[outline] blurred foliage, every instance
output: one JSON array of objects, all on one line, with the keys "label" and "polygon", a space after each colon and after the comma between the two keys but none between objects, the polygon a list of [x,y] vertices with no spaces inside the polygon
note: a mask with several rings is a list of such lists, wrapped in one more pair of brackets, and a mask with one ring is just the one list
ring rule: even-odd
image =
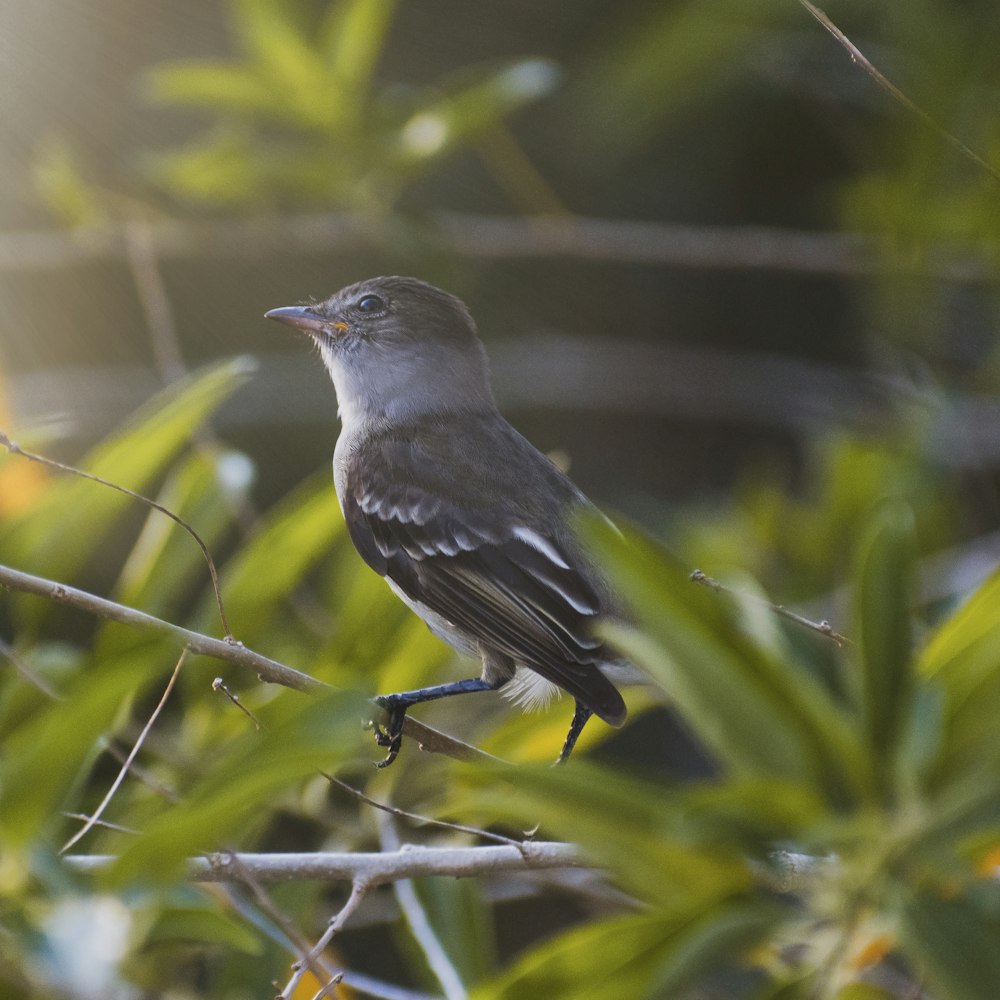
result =
[{"label": "blurred foliage", "polygon": [[[608,633],[650,675],[649,687],[628,693],[631,724],[619,739],[593,722],[569,768],[546,768],[567,727],[565,701],[545,715],[517,715],[494,697],[424,707],[423,717],[519,766],[460,766],[408,746],[392,770],[373,773],[374,747],[360,742],[361,695],[416,686],[464,669],[358,560],[343,530],[325,469],[248,525],[254,461],[221,445],[194,444],[197,429],[249,373],[243,361],[219,365],[167,390],[80,463],[101,476],[153,495],[196,526],[220,561],[227,610],[238,640],[348,691],[320,700],[265,686],[237,670],[192,659],[105,818],[83,846],[121,859],[106,879],[76,877],[59,863],[58,847],[99,804],[179,656],[174,643],[20,595],[3,596],[0,619],[15,639],[0,679],[0,992],[11,998],[247,997],[286,977],[291,956],[281,927],[237,887],[187,885],[178,875],[183,857],[210,849],[377,850],[373,816],[331,789],[317,771],[336,772],[409,810],[576,841],[622,895],[573,896],[570,917],[536,884],[516,917],[524,947],[513,961],[490,884],[420,879],[415,887],[441,943],[475,997],[882,1000],[927,993],[936,1000],[989,1000],[997,994],[1000,891],[995,875],[1000,837],[1000,575],[970,588],[958,565],[995,520],[994,488],[933,451],[935,434],[970,391],[999,386],[994,273],[1000,246],[995,182],[877,90],[793,2],[636,4],[594,33],[565,78],[555,119],[542,117],[547,173],[571,175],[584,206],[602,189],[601,211],[649,216],[686,207],[687,192],[666,196],[663,163],[642,158],[661,144],[698,175],[730,169],[743,189],[756,184],[738,137],[763,129],[750,98],[764,91],[797,110],[818,95],[826,180],[801,194],[793,156],[782,198],[807,200],[797,225],[835,221],[876,238],[883,270],[856,293],[856,359],[894,377],[880,426],[803,436],[796,463],[748,462],[726,503],[704,501],[670,517],[670,548],[630,530],[624,541],[597,524],[583,529],[636,616]],[[502,127],[510,113],[555,90],[555,64],[532,57],[450,72],[420,87],[387,82],[378,69],[397,7],[387,0],[232,0],[236,58],[162,64],[145,74],[142,94],[160,110],[193,112],[201,131],[185,145],[130,155],[145,180],[141,199],[106,193],[90,183],[72,146],[58,138],[39,147],[35,188],[67,224],[89,227],[159,200],[187,214],[292,208],[389,209],[458,150],[480,147],[522,175],[508,190],[529,190],[541,176]],[[189,627],[221,632],[201,554],[177,526],[120,495],[0,453],[0,558],[19,567],[89,587]],[[996,5],[847,3],[831,11],[914,99],[989,159],[998,151]],[[666,700],[713,763],[714,777],[679,781],[648,738]],[[343,901],[342,887],[299,882],[270,889],[275,905],[311,941]],[[379,973],[391,966],[414,987],[437,991],[419,947],[404,929],[377,926]],[[833,621],[849,644],[788,625],[761,603],[765,593]],[[928,280],[943,247],[980,267],[975,281]],[[640,328],[660,323],[657,299],[632,295],[629,322]],[[262,731],[210,686],[217,670],[262,724]],[[734,586],[719,594],[688,582],[695,565]],[[978,337],[951,313],[982,309],[990,329]],[[752,208],[712,204],[713,218],[758,221]],[[343,935],[344,963],[363,968],[372,955]],[[414,828],[412,837],[442,845],[471,839]],[[820,324],[794,338],[821,342]],[[889,56],[909,55],[899,78]]]},{"label": "blurred foliage", "polygon": [[[238,60],[191,60],[158,66],[147,73],[142,92],[152,105],[198,108],[210,126],[181,148],[144,155],[144,173],[156,188],[182,204],[220,208],[324,206],[381,211],[394,203],[403,189],[445,157],[498,126],[509,113],[547,93],[556,84],[556,67],[542,59],[527,59],[496,66],[473,68],[425,87],[379,85],[374,72],[395,9],[395,0],[337,0],[318,16],[294,0],[231,0],[233,30],[242,57]],[[95,200],[86,196],[87,185],[61,146],[43,148],[36,174],[38,190],[61,216],[71,222],[92,221]]]},{"label": "blurred foliage", "polygon": [[[884,995],[887,968],[956,1000],[989,997],[998,977],[989,943],[1000,928],[994,851],[1000,839],[1000,753],[995,726],[1000,693],[1000,573],[955,608],[919,602],[916,587],[922,547],[915,511],[937,509],[931,477],[899,476],[899,455],[872,443],[854,453],[884,489],[870,498],[827,490],[796,508],[812,529],[794,537],[847,540],[852,597],[848,644],[801,632],[762,609],[751,583],[720,593],[690,583],[688,565],[633,529],[623,537],[600,520],[581,527],[634,616],[631,625],[608,624],[608,637],[648,674],[653,689],[637,705],[667,698],[719,766],[714,778],[665,786],[647,763],[645,776],[586,759],[585,748],[565,769],[540,766],[558,747],[566,712],[553,712],[554,726],[509,713],[498,699],[470,700],[468,712],[439,711],[487,746],[503,746],[520,764],[462,766],[409,749],[390,772],[371,774],[371,791],[425,812],[575,841],[634,903],[554,935],[498,974],[493,906],[472,885],[422,880],[418,889],[439,938],[477,997],[686,996],[842,998]],[[5,673],[0,693],[3,925],[22,944],[0,964],[9,997],[33,997],[49,987],[77,997],[65,978],[83,958],[62,936],[65,921],[85,921],[122,940],[102,976],[104,995],[127,996],[125,982],[169,984],[174,996],[244,996],[282,974],[281,938],[223,892],[183,884],[183,858],[212,849],[285,849],[291,822],[295,849],[364,849],[374,836],[369,816],[340,806],[317,772],[338,769],[355,777],[376,750],[361,738],[365,704],[345,692],[314,699],[258,684],[225,669],[227,683],[261,722],[260,730],[213,690],[203,663],[192,661],[105,818],[119,826],[93,829],[88,848],[120,858],[106,878],[85,883],[60,867],[55,848],[77,822],[66,814],[92,811],[114,773],[105,748],[132,743],[178,653],[170,641],[106,623],[72,645],[48,640],[60,610],[19,594],[7,603],[22,674]],[[352,555],[326,474],[304,484],[234,544],[238,456],[188,444],[194,431],[246,374],[239,362],[206,371],[164,393],[83,463],[125,485],[149,489],[204,530],[214,550],[229,553],[222,568],[223,590],[238,639],[351,691],[389,690],[406,677],[437,676],[449,654]],[[73,477],[49,477],[40,504],[2,523],[4,557],[32,569],[79,578],[112,536],[120,568],[116,597],[217,633],[208,577],[192,540],[154,511],[145,522],[121,520],[123,497]],[[297,925],[320,927],[330,907],[324,887],[297,885],[274,890]],[[816,549],[786,550],[781,576],[814,579]],[[421,954],[403,945],[417,982],[423,979]],[[734,539],[747,530],[736,509],[729,524]],[[57,689],[54,701],[32,679]]]}]

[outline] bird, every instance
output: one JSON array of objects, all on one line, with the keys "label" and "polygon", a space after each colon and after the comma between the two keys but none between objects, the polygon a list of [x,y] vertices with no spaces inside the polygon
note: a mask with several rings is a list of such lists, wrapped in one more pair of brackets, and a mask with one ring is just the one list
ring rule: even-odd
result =
[{"label": "bird", "polygon": [[524,708],[539,707],[563,690],[574,699],[574,716],[556,763],[567,761],[588,719],[594,714],[615,728],[623,725],[628,711],[620,692],[607,675],[621,659],[594,633],[593,624],[615,610],[612,590],[574,536],[573,519],[582,510],[597,511],[578,487],[500,414],[491,387],[486,353],[468,308],[458,297],[412,276],[380,276],[349,285],[323,301],[272,309],[264,315],[310,336],[333,382],[341,425],[333,460],[335,489],[350,538],[360,556],[437,635],[457,651],[482,661],[479,676],[374,698],[385,718],[374,725],[376,743],[388,752],[377,766],[390,766],[401,750],[405,714],[416,704],[461,694],[501,690]]}]

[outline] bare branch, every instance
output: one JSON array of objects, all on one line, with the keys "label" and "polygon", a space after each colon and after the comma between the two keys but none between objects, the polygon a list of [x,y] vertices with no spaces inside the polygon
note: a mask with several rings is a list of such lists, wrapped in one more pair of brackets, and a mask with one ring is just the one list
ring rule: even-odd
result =
[{"label": "bare branch", "polygon": [[418,814],[372,799],[363,792],[338,778],[325,772],[320,772],[332,784],[372,807],[398,817],[409,819],[419,823],[469,834],[498,843],[507,844],[521,849],[527,843],[485,830]]},{"label": "bare branch", "polygon": [[320,681],[249,649],[239,642],[216,639],[184,628],[149,614],[95,595],[77,588],[20,571],[0,564],[0,587],[28,593],[71,606],[95,616],[115,621],[128,626],[172,636],[180,641],[193,653],[218,659],[255,672],[261,680],[302,691],[313,691],[325,687]]},{"label": "bare branch", "polygon": [[[241,869],[263,883],[312,880],[363,882],[370,887],[385,884],[401,879],[425,876],[474,877],[490,874],[584,867],[585,860],[579,849],[573,844],[543,841],[527,843],[523,851],[513,846],[452,847],[442,848],[410,846],[388,853],[319,852],[315,853],[217,853],[188,859],[188,877],[197,882],[221,882],[239,879],[241,874],[233,868],[233,857],[237,860]],[[108,868],[117,860],[112,855],[66,855],[63,860],[72,869],[81,873],[96,873]]]},{"label": "bare branch", "polygon": [[14,650],[12,646],[0,638],[0,654],[10,662],[20,677],[35,687],[50,699],[59,701],[61,697],[49,683],[35,673]]},{"label": "bare branch", "polygon": [[[87,613],[132,627],[170,635],[178,639],[193,653],[217,659],[255,672],[260,680],[308,693],[331,688],[321,681],[252,650],[235,640],[221,640],[192,631],[149,614],[65,584],[43,578],[0,564],[0,587],[32,594],[74,607]],[[486,760],[495,761],[499,759],[471,745],[408,717],[404,721],[404,733],[424,751],[442,754],[461,761]]]},{"label": "bare branch", "polygon": [[850,644],[850,639],[835,631],[829,621],[825,620],[817,622],[803,616],[783,606],[750,594],[741,593],[704,574],[701,570],[696,569],[691,572],[689,579],[714,591],[738,596],[744,600],[751,600],[767,608],[777,615],[829,638],[839,647]]},{"label": "bare branch", "polygon": [[280,928],[294,948],[299,957],[295,964],[296,971],[300,978],[307,971],[311,972],[319,983],[334,978],[336,974],[332,972],[320,958],[320,953],[310,948],[308,942],[303,938],[294,924],[274,902],[261,883],[241,862],[236,852],[227,852],[229,866],[238,880],[242,882],[250,890],[259,906]]},{"label": "bare branch", "polygon": [[1000,172],[932,117],[896,86],[880,71],[873,64],[829,17],[826,13],[807,0],[798,1],[817,22],[835,38],[848,53],[852,61],[859,66],[884,90],[895,100],[921,120],[943,139],[963,155],[985,171],[995,180],[1000,181]]},{"label": "bare branch", "polygon": [[239,710],[249,717],[258,731],[261,729],[261,723],[255,714],[242,703],[238,696],[228,688],[221,677],[216,677],[212,683],[212,691],[221,691]]},{"label": "bare branch", "polygon": [[[362,878],[353,880],[350,895],[341,910],[331,918],[324,933],[312,948],[303,951],[303,961],[297,964],[290,979],[276,1000],[290,1000],[294,995],[304,973],[322,954],[333,938],[342,928],[363,900],[370,884]],[[342,979],[344,974],[340,973]]]},{"label": "bare branch", "polygon": [[[553,215],[509,216],[440,212],[430,216],[430,229],[443,251],[486,259],[518,259],[559,256],[583,259],[729,270],[771,270],[867,277],[884,269],[874,241],[862,234],[801,231],[763,227],[698,226],[675,223]],[[343,212],[238,220],[164,220],[148,223],[149,238],[158,258],[256,257],[277,252],[328,252],[381,244],[389,232],[370,225],[368,218]],[[0,233],[0,272],[62,268],[90,259],[125,258],[127,250],[124,228],[112,226],[78,232],[31,231]],[[995,283],[996,273],[983,258],[940,252],[921,262],[922,273],[957,282]]]}]

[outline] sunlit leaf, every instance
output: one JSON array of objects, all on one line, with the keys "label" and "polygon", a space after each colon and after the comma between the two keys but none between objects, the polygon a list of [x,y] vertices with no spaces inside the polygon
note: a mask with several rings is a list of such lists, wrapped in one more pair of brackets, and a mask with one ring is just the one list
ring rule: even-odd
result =
[{"label": "sunlit leaf", "polygon": [[[188,443],[193,432],[250,373],[251,367],[244,358],[214,366],[161,392],[129,420],[125,428],[97,447],[79,464],[88,472],[140,492],[165,471],[179,450]],[[0,540],[6,559],[30,568],[32,572],[68,582],[106,542],[106,538],[126,508],[140,514],[144,509],[140,502],[103,485],[65,473],[34,510],[2,527]],[[47,610],[45,603],[33,597],[29,601],[15,602],[24,625],[39,623]]]},{"label": "sunlit leaf", "polygon": [[[223,574],[223,590],[233,627],[238,637],[251,644],[266,641],[271,620],[286,613],[285,602],[294,589],[302,584],[307,573],[343,533],[344,524],[326,471],[307,480],[266,514],[255,533],[228,564]],[[201,616],[205,624],[217,616],[214,607],[214,598],[207,598]]]},{"label": "sunlit leaf", "polygon": [[396,0],[338,0],[331,5],[320,29],[320,47],[326,53],[329,66],[348,94],[356,101],[367,85],[379,55],[396,7]]},{"label": "sunlit leaf", "polygon": [[219,61],[189,61],[160,65],[148,71],[144,81],[144,95],[153,103],[198,105],[213,111],[243,114],[257,114],[264,113],[279,117],[283,114],[284,108],[274,91],[260,75],[248,67]]},{"label": "sunlit leaf", "polygon": [[734,900],[710,912],[680,910],[652,915],[625,915],[582,926],[566,933],[528,953],[498,981],[475,991],[474,1000],[505,1000],[530,996],[579,1000],[602,1000],[610,995],[638,999],[679,995],[705,972],[727,965],[739,965],[745,950],[758,940],[776,921],[773,908]]}]

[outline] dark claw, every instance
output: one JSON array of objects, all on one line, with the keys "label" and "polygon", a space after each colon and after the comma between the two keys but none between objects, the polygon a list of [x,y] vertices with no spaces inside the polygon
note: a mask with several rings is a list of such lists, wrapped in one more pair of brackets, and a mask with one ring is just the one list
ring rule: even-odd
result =
[{"label": "dark claw", "polygon": [[376,703],[388,714],[387,723],[384,727],[376,721],[374,725],[375,742],[381,747],[387,748],[389,752],[384,760],[376,763],[375,767],[382,768],[388,767],[397,758],[402,742],[402,732],[407,706],[399,704],[396,700],[389,697],[382,696],[375,699]]}]

